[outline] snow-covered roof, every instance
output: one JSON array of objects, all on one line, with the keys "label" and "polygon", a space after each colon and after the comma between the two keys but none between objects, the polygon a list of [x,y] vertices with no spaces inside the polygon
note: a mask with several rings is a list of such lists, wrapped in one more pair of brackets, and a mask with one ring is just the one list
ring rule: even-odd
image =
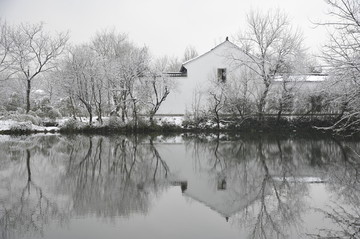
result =
[{"label": "snow-covered roof", "polygon": [[[294,75],[290,75],[290,76],[286,78],[286,81],[300,82],[321,82],[325,81],[328,76],[327,74],[298,74]],[[284,79],[284,77],[280,76],[279,76],[274,79],[275,82],[282,82]]]}]

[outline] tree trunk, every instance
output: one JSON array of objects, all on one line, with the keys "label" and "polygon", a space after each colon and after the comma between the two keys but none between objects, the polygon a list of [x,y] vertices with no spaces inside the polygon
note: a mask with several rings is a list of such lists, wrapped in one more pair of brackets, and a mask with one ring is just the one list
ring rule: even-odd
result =
[{"label": "tree trunk", "polygon": [[99,97],[98,108],[98,119],[101,125],[103,124],[102,115],[102,110],[103,112],[102,107],[102,96],[100,88],[98,92],[99,93]]},{"label": "tree trunk", "polygon": [[282,111],[282,110],[281,108],[278,112],[277,117],[277,125],[279,125],[281,117]]},{"label": "tree trunk", "polygon": [[149,112],[150,116],[149,119],[152,126],[155,124],[154,119],[154,117],[160,106],[159,102],[150,112],[150,114]]},{"label": "tree trunk", "polygon": [[265,83],[265,89],[260,99],[258,106],[258,113],[259,121],[262,122],[264,121],[264,109],[266,101],[267,95],[268,94],[270,85],[267,83]]},{"label": "tree trunk", "polygon": [[101,103],[98,103],[98,120],[102,126],[103,123],[102,116],[102,110]]},{"label": "tree trunk", "polygon": [[[92,125],[92,115],[93,117],[92,112],[92,108],[90,104],[85,101],[85,100],[80,97],[79,96],[79,100],[85,105],[85,107],[87,110],[89,114],[89,125]],[[81,117],[80,118],[81,120]]]},{"label": "tree trunk", "polygon": [[137,112],[136,101],[137,100],[133,99],[133,113],[134,127],[137,128],[138,126],[138,117]]},{"label": "tree trunk", "polygon": [[122,102],[121,105],[122,103],[121,107],[122,113],[121,111],[121,116],[122,122],[125,122],[126,110],[126,102]]},{"label": "tree trunk", "polygon": [[154,126],[154,121],[153,116],[154,118],[154,113],[152,112],[150,112],[149,121],[150,121],[150,125],[153,126]]},{"label": "tree trunk", "polygon": [[217,124],[217,130],[220,130],[220,118],[219,114],[217,110],[214,110],[215,116],[215,120]]},{"label": "tree trunk", "polygon": [[31,105],[30,107],[30,100],[31,84],[31,80],[29,79],[27,79],[27,83],[26,96],[26,113],[29,113]]},{"label": "tree trunk", "polygon": [[92,112],[91,108],[89,109],[88,107],[89,119],[89,125],[92,125]]},{"label": "tree trunk", "polygon": [[76,120],[76,111],[72,97],[69,97],[71,108],[73,119]]}]

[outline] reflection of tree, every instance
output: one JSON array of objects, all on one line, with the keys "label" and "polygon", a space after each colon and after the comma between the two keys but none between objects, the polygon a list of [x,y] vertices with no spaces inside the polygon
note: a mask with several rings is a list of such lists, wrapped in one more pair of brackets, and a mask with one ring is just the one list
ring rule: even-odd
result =
[{"label": "reflection of tree", "polygon": [[350,142],[344,146],[342,142],[335,140],[333,141],[338,145],[340,150],[339,155],[341,155],[343,160],[331,163],[329,166],[329,178],[331,183],[328,186],[329,190],[335,193],[336,197],[336,202],[329,206],[327,210],[319,210],[339,228],[321,230],[316,234],[311,236],[315,238],[360,238],[360,174],[359,176],[360,164],[359,145]]},{"label": "reflection of tree", "polygon": [[[21,235],[26,235],[34,233],[42,235],[45,226],[49,223],[50,219],[59,219],[63,221],[65,217],[54,200],[48,197],[41,187],[35,183],[31,176],[31,149],[26,149],[25,157],[16,160],[20,162],[25,161],[26,167],[26,173],[20,173],[24,176],[25,174],[26,180],[22,177],[9,179],[12,181],[7,181],[8,185],[2,183],[2,192],[7,191],[1,194],[0,205],[0,227],[2,238],[16,238]],[[26,181],[25,186],[21,186],[24,181]]]},{"label": "reflection of tree", "polygon": [[[54,219],[61,219],[60,221],[74,213],[82,215],[92,213],[103,217],[124,216],[129,216],[133,213],[146,213],[150,208],[152,199],[166,187],[166,178],[170,172],[168,166],[161,156],[153,140],[136,136],[125,137],[77,136],[72,135],[67,137],[19,137],[0,144],[0,149],[4,151],[17,152],[6,156],[0,165],[0,170],[11,170],[12,174],[6,178],[0,178],[0,197],[0,222],[2,238],[16,237],[21,234],[30,233],[42,234],[45,225],[49,223]],[[13,155],[18,155],[22,157],[14,159]],[[26,183],[24,187],[24,176]]]},{"label": "reflection of tree", "polygon": [[[154,198],[167,188],[170,169],[160,147],[167,147],[160,144],[152,137],[134,135],[128,136],[73,136],[36,136],[8,138],[0,143],[2,158],[0,162],[0,228],[3,238],[16,237],[30,233],[42,233],[46,225],[57,219],[64,221],[72,215],[95,215],[108,218],[119,216],[129,217],[134,213],[147,213],[150,209]],[[305,199],[309,189],[309,184],[301,182],[302,178],[315,176],[327,180],[326,188],[337,196],[336,203],[327,211],[321,211],[340,226],[343,230],[321,231],[315,236],[327,236],[348,237],[352,234],[358,238],[360,189],[359,176],[360,162],[359,158],[360,147],[359,143],[319,139],[250,137],[232,137],[225,135],[216,135],[211,137],[201,137],[185,138],[185,150],[192,150],[195,164],[193,174],[189,178],[196,181],[199,174],[205,182],[192,187],[191,182],[184,187],[184,191],[197,190],[205,184],[211,185],[218,196],[224,195],[228,196],[226,203],[237,206],[235,213],[229,214],[229,222],[244,227],[252,238],[281,238],[289,236],[301,223],[303,213],[306,209]]]},{"label": "reflection of tree", "polygon": [[296,232],[301,224],[301,214],[306,210],[305,200],[308,190],[308,185],[301,182],[301,178],[312,176],[323,177],[319,173],[332,159],[332,151],[339,151],[339,147],[334,150],[335,144],[318,140],[305,140],[298,144],[291,139],[273,138],[232,138],[216,136],[211,139],[195,139],[197,145],[192,149],[201,151],[203,153],[194,152],[193,155],[202,155],[197,160],[205,158],[210,166],[208,173],[215,175],[226,175],[228,183],[235,185],[226,188],[233,197],[240,201],[245,201],[245,207],[237,214],[233,216],[233,222],[237,221],[241,225],[246,225],[252,229],[249,237],[256,238],[284,238],[291,234],[290,230]]},{"label": "reflection of tree", "polygon": [[26,149],[26,165],[28,178],[28,182],[31,182],[31,171],[30,162],[31,154],[29,149]]},{"label": "reflection of tree", "polygon": [[59,182],[59,186],[64,193],[72,195],[74,203],[74,208],[78,214],[84,214],[95,212],[99,215],[106,216],[112,216],[119,215],[128,216],[133,212],[146,213],[149,209],[152,195],[159,193],[166,184],[165,180],[168,174],[169,169],[166,163],[161,157],[152,140],[148,143],[143,139],[138,136],[125,137],[123,136],[108,138],[96,136],[89,137],[79,137],[72,146],[69,156],[69,162],[64,176]]},{"label": "reflection of tree", "polygon": [[[165,176],[165,178],[168,176],[169,168],[166,162],[163,160],[155,146],[154,145],[152,137],[150,140],[150,149],[152,152],[153,153],[152,160],[155,160],[155,167],[153,177],[154,182],[156,179],[157,172],[160,171],[160,174]],[[161,172],[162,170],[165,172]]]},{"label": "reflection of tree", "polygon": [[[355,142],[345,142],[334,139],[304,138],[295,139],[279,138],[257,138],[251,137],[233,138],[216,136],[211,138],[205,137],[198,139],[192,139],[186,144],[190,145],[193,140],[196,144],[193,155],[198,156],[196,160],[200,161],[206,158],[209,165],[208,172],[214,175],[221,173],[227,176],[227,181],[235,181],[238,188],[228,187],[232,195],[239,200],[248,202],[247,206],[232,218],[233,223],[237,223],[251,229],[250,238],[283,238],[289,236],[292,232],[297,233],[302,220],[302,214],[307,208],[304,200],[309,190],[309,184],[300,181],[309,177],[327,181],[326,187],[335,194],[337,203],[333,203],[329,211],[322,210],[325,216],[331,219],[339,228],[330,230],[322,230],[313,237],[358,238],[360,229],[360,179],[359,175],[360,165],[360,146]],[[205,168],[203,163],[197,162],[197,166],[201,165]],[[199,168],[199,172],[203,169]]]},{"label": "reflection of tree", "polygon": [[[263,148],[263,144],[261,139],[258,146],[258,158],[261,163],[263,174],[261,185],[259,192],[259,207],[255,221],[254,227],[252,233],[252,238],[283,238],[287,237],[290,229],[299,224],[301,211],[304,210],[304,206],[302,202],[305,188],[300,184],[291,184],[287,181],[288,177],[295,177],[296,170],[292,171],[288,164],[288,161],[285,161],[283,151],[279,140],[276,140],[276,144],[279,152],[276,155],[271,149],[271,153],[267,153]],[[271,172],[268,163],[275,160],[279,163],[279,167]],[[274,179],[278,174],[282,177],[280,182]]]},{"label": "reflection of tree", "polygon": [[328,211],[321,211],[324,215],[332,221],[339,228],[335,229],[325,229],[319,230],[319,234],[312,234],[311,236],[315,238],[347,238],[351,239],[356,238],[360,238],[360,210],[358,206],[354,208],[348,209],[345,208],[340,205],[336,205],[335,207]]}]

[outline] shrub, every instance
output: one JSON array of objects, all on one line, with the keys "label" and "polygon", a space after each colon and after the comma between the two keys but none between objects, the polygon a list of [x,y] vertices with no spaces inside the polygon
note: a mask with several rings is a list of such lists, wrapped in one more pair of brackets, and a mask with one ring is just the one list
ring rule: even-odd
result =
[{"label": "shrub", "polygon": [[30,122],[20,122],[20,123],[13,125],[10,127],[10,131],[17,133],[31,132],[32,130],[32,126]]},{"label": "shrub", "polygon": [[6,115],[7,113],[7,112],[4,106],[0,106],[0,115]]},{"label": "shrub", "polygon": [[59,110],[53,108],[48,111],[46,116],[50,118],[51,119],[55,119],[63,116],[61,114],[59,111]]},{"label": "shrub", "polygon": [[18,107],[16,110],[17,113],[20,114],[25,114],[26,112],[24,108]]},{"label": "shrub", "polygon": [[77,130],[81,128],[81,123],[78,121],[74,119],[70,119],[66,121],[65,121],[61,128],[61,130],[68,131],[72,131]]},{"label": "shrub", "polygon": [[28,112],[28,115],[30,115],[34,117],[38,117],[38,115],[36,114],[37,113],[31,110]]},{"label": "shrub", "polygon": [[37,115],[42,118],[46,117],[45,116],[45,114],[41,109],[37,109],[39,110],[36,110],[35,114],[36,112],[36,116]]},{"label": "shrub", "polygon": [[121,120],[119,117],[114,116],[110,116],[108,123],[108,127],[113,129],[120,128],[124,127],[125,125]]},{"label": "shrub", "polygon": [[181,127],[171,122],[163,122],[161,126],[161,130],[163,131],[167,131],[180,130],[181,128]]},{"label": "shrub", "polygon": [[37,125],[41,125],[41,119],[39,117],[31,115],[26,114],[24,115],[19,115],[19,121],[23,122],[30,121],[32,124]]},{"label": "shrub", "polygon": [[22,101],[20,95],[16,93],[12,93],[9,98],[4,104],[6,110],[9,111],[16,111],[17,109],[17,108],[21,107],[22,103],[21,103]]},{"label": "shrub", "polygon": [[137,122],[137,127],[140,128],[144,128],[144,129],[149,127],[150,126],[149,122],[145,121],[143,118],[139,118]]},{"label": "shrub", "polygon": [[18,114],[14,113],[16,114],[10,114],[3,117],[2,120],[11,120],[19,122],[29,122],[35,125],[41,125],[41,119],[38,117],[31,114]]}]

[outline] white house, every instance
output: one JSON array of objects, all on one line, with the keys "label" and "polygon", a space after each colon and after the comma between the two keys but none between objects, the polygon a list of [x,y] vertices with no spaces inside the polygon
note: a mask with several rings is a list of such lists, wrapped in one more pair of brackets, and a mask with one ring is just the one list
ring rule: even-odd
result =
[{"label": "white house", "polygon": [[[167,73],[176,83],[176,89],[171,92],[161,106],[157,114],[167,114],[165,115],[193,113],[195,110],[206,109],[209,97],[208,93],[211,86],[211,81],[221,81],[225,82],[229,79],[237,80],[246,70],[244,66],[240,67],[233,59],[245,59],[249,57],[241,51],[240,48],[226,38],[226,40],[207,52],[183,63],[179,73]],[[324,80],[324,75],[307,75],[309,76],[293,77],[300,80],[293,81],[308,91],[310,89],[314,89],[318,84]],[[263,86],[261,82],[252,81],[252,85],[248,86],[252,96],[259,95]],[[277,79],[272,85],[280,87],[282,79]],[[248,68],[246,73],[250,74]]]},{"label": "white house", "polygon": [[191,112],[195,106],[200,101],[205,101],[204,97],[209,85],[209,79],[217,76],[217,74],[222,74],[222,77],[226,78],[227,74],[231,71],[231,63],[228,57],[230,51],[238,51],[236,45],[227,40],[226,40],[209,51],[182,64],[179,77],[174,78],[177,84],[176,90],[170,93],[168,97],[159,110],[158,114],[184,114],[187,112]]}]

